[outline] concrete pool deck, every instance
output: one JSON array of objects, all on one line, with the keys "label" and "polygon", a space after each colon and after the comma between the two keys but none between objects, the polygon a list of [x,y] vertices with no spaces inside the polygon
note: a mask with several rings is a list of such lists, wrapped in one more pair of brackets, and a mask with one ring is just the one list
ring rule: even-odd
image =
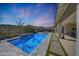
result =
[{"label": "concrete pool deck", "polygon": [[75,41],[71,41],[63,39],[60,39],[60,41],[65,49],[69,56],[75,56],[76,54],[76,52],[75,47],[76,49],[75,44],[76,42]]},{"label": "concrete pool deck", "polygon": [[[5,40],[6,41],[2,41],[0,44],[0,56],[27,56],[27,54],[22,51],[9,43]],[[44,56],[46,53],[47,48],[50,40],[51,34],[50,32],[48,35],[42,43],[37,47],[36,48],[31,55],[33,56],[37,56],[35,55],[40,56],[38,55]]]},{"label": "concrete pool deck", "polygon": [[60,39],[57,35],[57,33],[52,33],[52,39],[51,37],[50,42],[48,50],[46,54],[46,56],[75,56],[75,44],[76,42],[72,40]]}]

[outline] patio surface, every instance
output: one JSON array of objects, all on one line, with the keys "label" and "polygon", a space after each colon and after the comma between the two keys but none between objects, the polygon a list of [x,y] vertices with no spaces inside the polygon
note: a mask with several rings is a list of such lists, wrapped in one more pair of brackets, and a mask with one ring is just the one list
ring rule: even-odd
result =
[{"label": "patio surface", "polygon": [[21,56],[24,55],[20,50],[11,45],[7,42],[4,42],[0,43],[0,56],[19,56],[17,55]]},{"label": "patio surface", "polygon": [[[9,43],[5,40],[1,42],[0,45],[0,56],[28,56],[26,53],[16,47]],[[46,52],[50,39],[51,34],[49,33],[47,37],[45,39],[34,51],[35,52],[30,55],[34,56],[38,55],[37,56],[41,55],[42,56],[46,54]]]},{"label": "patio surface", "polygon": [[57,38],[56,34],[54,33],[52,33],[52,35],[48,49],[47,54],[46,53],[47,57],[49,55],[50,56],[55,55],[56,56],[60,56],[64,55],[64,51],[63,51],[59,41]]},{"label": "patio surface", "polygon": [[52,33],[52,38],[50,39],[50,43],[47,51],[46,56],[69,56],[67,55],[71,56],[75,56],[75,41],[67,40],[63,39],[59,39],[56,34],[57,33]]},{"label": "patio surface", "polygon": [[[65,39],[59,39],[57,38],[56,33],[52,33],[52,36],[51,36],[51,33],[48,35],[48,37],[46,38],[46,40],[41,43],[35,50],[33,54],[31,54],[32,56],[44,56],[46,54],[46,56],[67,56],[68,54],[69,56],[74,56],[75,55],[75,42],[74,41],[65,40]],[[0,43],[0,56],[27,56],[27,54],[21,50],[17,48],[16,47],[5,41],[2,41],[2,43]],[[52,38],[51,37],[52,37]]]},{"label": "patio surface", "polygon": [[76,42],[74,41],[72,41],[61,39],[60,40],[63,46],[68,54],[69,55],[71,56],[75,56],[75,51],[76,53],[75,48],[76,48],[75,45]]}]

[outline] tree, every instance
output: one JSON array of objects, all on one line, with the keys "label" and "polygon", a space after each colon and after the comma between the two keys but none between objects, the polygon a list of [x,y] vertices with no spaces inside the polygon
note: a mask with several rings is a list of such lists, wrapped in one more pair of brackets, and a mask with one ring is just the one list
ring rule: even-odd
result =
[{"label": "tree", "polygon": [[23,28],[24,22],[23,24],[22,19],[18,19],[20,20],[15,22],[18,24],[18,28],[21,35],[23,32]]}]

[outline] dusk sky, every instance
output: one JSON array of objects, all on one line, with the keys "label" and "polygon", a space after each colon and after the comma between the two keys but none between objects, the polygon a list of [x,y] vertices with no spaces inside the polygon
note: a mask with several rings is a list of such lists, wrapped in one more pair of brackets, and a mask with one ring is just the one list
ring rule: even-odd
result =
[{"label": "dusk sky", "polygon": [[11,4],[5,3],[7,4],[3,3],[5,4],[0,4],[0,24],[6,24],[17,25],[16,21],[19,21],[21,19],[25,26],[26,25],[30,25],[39,26],[43,26],[48,27],[53,26],[54,18],[55,20],[56,10],[57,4],[51,4],[53,3],[49,4],[45,4],[47,3],[43,4],[38,3],[40,4],[38,4],[34,3],[36,4],[32,3],[34,4],[30,3],[32,4],[26,3],[18,3],[20,4],[11,3],[13,4],[9,3]]}]

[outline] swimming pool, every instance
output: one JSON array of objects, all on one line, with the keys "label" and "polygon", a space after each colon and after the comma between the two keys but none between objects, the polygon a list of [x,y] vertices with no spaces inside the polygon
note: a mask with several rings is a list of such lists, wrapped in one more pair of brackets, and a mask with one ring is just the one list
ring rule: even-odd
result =
[{"label": "swimming pool", "polygon": [[24,35],[19,38],[14,39],[10,40],[8,40],[8,42],[20,49],[28,54],[31,54],[29,53],[33,52],[34,49],[46,38],[47,34],[46,34],[34,33],[36,34]]}]

